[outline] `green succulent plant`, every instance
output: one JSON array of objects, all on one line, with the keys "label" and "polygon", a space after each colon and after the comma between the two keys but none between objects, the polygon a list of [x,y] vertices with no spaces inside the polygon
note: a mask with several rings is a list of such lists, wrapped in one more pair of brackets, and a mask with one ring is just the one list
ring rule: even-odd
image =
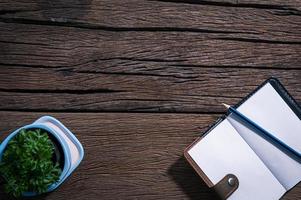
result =
[{"label": "green succulent plant", "polygon": [[48,187],[52,184],[58,181],[61,173],[61,170],[58,163],[54,163],[52,159],[54,152],[54,146],[46,131],[39,129],[22,129],[8,144],[5,150],[0,163],[0,173],[6,181],[5,186],[5,191],[16,197],[20,197],[23,193],[28,191],[40,193],[46,192]]}]

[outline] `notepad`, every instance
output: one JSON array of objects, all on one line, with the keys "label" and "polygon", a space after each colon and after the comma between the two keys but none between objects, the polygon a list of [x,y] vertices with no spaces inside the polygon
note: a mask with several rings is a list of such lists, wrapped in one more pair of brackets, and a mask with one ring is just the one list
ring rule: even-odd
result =
[{"label": "notepad", "polygon": [[[203,137],[199,138],[185,150],[184,154],[189,162],[211,188],[220,184],[228,184],[220,181],[228,174],[232,174],[236,176],[238,180],[238,186],[235,190],[228,186],[228,191],[223,187],[217,187],[220,195],[223,199],[243,200],[252,199],[279,199],[289,190],[301,181],[301,161],[253,129],[232,114],[229,114],[219,119],[217,123],[205,133]],[[235,107],[239,111],[259,125],[295,150],[301,153],[301,129],[300,108],[276,78],[271,78],[265,82],[240,103]]]}]

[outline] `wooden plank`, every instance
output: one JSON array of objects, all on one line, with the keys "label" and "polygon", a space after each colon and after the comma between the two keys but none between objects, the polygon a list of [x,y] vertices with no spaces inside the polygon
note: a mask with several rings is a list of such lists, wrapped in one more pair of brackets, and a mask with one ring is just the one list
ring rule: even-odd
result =
[{"label": "wooden plank", "polygon": [[44,1],[31,1],[24,3],[24,1],[10,2],[0,2],[0,8],[2,12],[0,19],[10,22],[47,24],[79,27],[96,29],[123,30],[173,31],[210,32],[220,32],[224,34],[226,38],[239,38],[255,40],[264,40],[278,42],[294,42],[300,44],[301,30],[300,2],[296,1],[262,1],[243,1],[237,2],[232,0],[226,1],[170,1],[144,1],[138,0],[116,1],[103,0],[101,1],[56,1],[52,2]]},{"label": "wooden plank", "polygon": [[161,66],[159,70],[141,69],[137,69],[131,66],[113,70],[113,68],[104,69],[100,67],[97,72],[81,73],[80,69],[73,71],[71,67],[67,70],[59,71],[61,69],[0,66],[0,109],[9,110],[19,110],[82,111],[102,111],[169,112],[196,112],[200,113],[209,112],[224,112],[224,108],[221,103],[235,104],[252,91],[262,82],[271,76],[278,77],[298,102],[301,102],[301,70],[252,69],[227,68],[177,67],[165,67]]},{"label": "wooden plank", "polygon": [[115,32],[99,30],[81,29],[70,27],[63,27],[39,25],[7,24],[5,23],[0,23],[0,60],[2,64],[50,66],[55,67],[64,66],[66,67],[75,66],[79,68],[89,66],[100,66],[105,63],[114,63],[107,61],[121,60],[126,66],[133,61],[145,61],[164,62],[170,65],[174,65],[212,66],[210,67],[223,66],[260,67],[283,68],[300,68],[301,59],[300,55],[301,51],[301,45],[295,44],[286,44],[225,39],[220,33],[206,33],[202,34],[189,32],[142,32],[138,31]]},{"label": "wooden plank", "polygon": [[[196,174],[183,158],[182,153],[184,148],[188,145],[210,124],[216,120],[217,115],[177,114],[147,114],[105,113],[98,114],[92,113],[38,113],[16,112],[0,112],[0,130],[2,139],[6,137],[8,133],[17,128],[26,124],[32,123],[37,118],[44,115],[52,115],[62,121],[77,136],[84,146],[85,152],[85,157],[83,162],[67,181],[56,191],[48,195],[36,199],[53,200],[65,200],[67,197],[74,200],[93,199],[147,199],[217,199],[214,194]],[[283,199],[297,200],[301,197],[300,184],[288,193]],[[7,199],[7,197],[0,188],[0,197]]]},{"label": "wooden plank", "polygon": [[[152,199],[187,199],[191,198],[214,199],[214,195],[183,158],[182,154],[185,147],[191,143],[207,126],[215,120],[217,116],[213,115],[138,114],[114,113],[91,114],[85,113],[38,113],[16,112],[0,112],[0,130],[2,139],[7,136],[9,132],[21,126],[31,123],[40,116],[47,115],[51,115],[62,121],[77,136],[84,146],[85,152],[85,156],[84,160],[78,169],[58,190],[41,199],[54,200],[62,200],[68,198],[73,200],[92,199]],[[1,188],[0,190],[0,197],[5,197]]]}]

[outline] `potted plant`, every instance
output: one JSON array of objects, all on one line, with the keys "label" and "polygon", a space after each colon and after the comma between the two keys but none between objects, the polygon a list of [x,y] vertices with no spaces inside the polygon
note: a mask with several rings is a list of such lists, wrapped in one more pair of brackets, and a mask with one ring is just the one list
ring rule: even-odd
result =
[{"label": "potted plant", "polygon": [[54,190],[70,175],[79,164],[83,158],[84,153],[82,145],[76,138],[64,125],[54,118],[49,116],[44,116],[31,124],[18,129],[12,133],[4,140],[0,146],[0,173],[6,181],[5,186],[5,191],[17,197],[22,196],[33,196]]}]

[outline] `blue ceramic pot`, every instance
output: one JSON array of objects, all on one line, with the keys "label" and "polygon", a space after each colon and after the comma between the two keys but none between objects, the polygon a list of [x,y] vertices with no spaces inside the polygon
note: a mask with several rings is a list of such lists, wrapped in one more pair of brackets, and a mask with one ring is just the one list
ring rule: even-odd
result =
[{"label": "blue ceramic pot", "polygon": [[[0,161],[1,159],[6,147],[9,142],[12,138],[18,134],[21,129],[41,129],[45,130],[54,137],[55,137],[62,147],[63,153],[62,157],[64,157],[64,165],[58,182],[54,183],[48,187],[47,193],[54,190],[63,183],[66,178],[72,173],[82,160],[84,155],[84,151],[82,145],[72,133],[60,122],[56,119],[49,116],[45,116],[40,118],[33,123],[22,127],[18,129],[13,132],[1,143],[0,148]],[[39,193],[29,191],[24,193],[23,192],[23,196],[35,196]]]}]

